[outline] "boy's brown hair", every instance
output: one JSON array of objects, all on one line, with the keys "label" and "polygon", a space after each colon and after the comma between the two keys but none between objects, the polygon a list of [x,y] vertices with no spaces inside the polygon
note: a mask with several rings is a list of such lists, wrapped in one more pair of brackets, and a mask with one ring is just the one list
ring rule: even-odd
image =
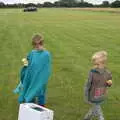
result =
[{"label": "boy's brown hair", "polygon": [[33,45],[38,44],[43,45],[44,41],[44,39],[42,35],[40,34],[35,34],[32,38],[32,45],[35,46]]}]

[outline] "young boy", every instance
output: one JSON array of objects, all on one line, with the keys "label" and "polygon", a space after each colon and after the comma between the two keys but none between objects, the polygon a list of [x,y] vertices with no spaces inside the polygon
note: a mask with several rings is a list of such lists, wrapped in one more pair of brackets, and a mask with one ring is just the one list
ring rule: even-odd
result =
[{"label": "young boy", "polygon": [[[31,102],[36,103],[42,106],[44,106],[46,102],[45,100],[46,88],[51,71],[51,58],[50,53],[46,50],[44,48],[44,41],[42,36],[38,34],[37,34],[33,36],[32,40],[32,44],[34,49],[28,54],[27,59],[23,59],[22,62],[23,60],[24,65],[21,71],[21,76],[20,85],[18,87],[21,85],[22,85],[22,90],[20,91],[20,95],[18,100],[20,104],[24,102],[27,103]],[[18,90],[18,89],[19,88],[15,89]]]},{"label": "young boy", "polygon": [[84,120],[91,120],[94,116],[98,117],[99,120],[104,120],[103,114],[101,108],[100,104],[105,100],[107,89],[108,86],[109,88],[112,84],[112,77],[111,73],[107,70],[105,65],[106,65],[107,56],[107,52],[105,51],[98,51],[100,52],[96,52],[92,57],[92,61],[94,65],[93,69],[90,70],[88,79],[85,89],[85,96],[87,101],[92,104],[92,107],[86,115],[85,114]]}]

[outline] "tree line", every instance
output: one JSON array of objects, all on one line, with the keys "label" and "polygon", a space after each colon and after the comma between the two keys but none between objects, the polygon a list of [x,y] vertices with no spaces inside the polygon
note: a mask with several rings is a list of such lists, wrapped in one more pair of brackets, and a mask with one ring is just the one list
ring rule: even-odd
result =
[{"label": "tree line", "polygon": [[49,2],[45,2],[42,4],[38,3],[38,4],[31,3],[23,4],[25,3],[10,4],[6,4],[2,2],[0,2],[0,8],[19,8],[32,7],[30,6],[35,7],[41,8],[44,7],[59,7],[57,8],[62,7],[69,7],[67,8],[74,7],[108,7],[119,8],[120,6],[120,1],[118,0],[115,1],[111,3],[108,1],[103,1],[102,4],[98,5],[96,5],[86,2],[83,0],[61,0],[57,1],[53,3]]}]

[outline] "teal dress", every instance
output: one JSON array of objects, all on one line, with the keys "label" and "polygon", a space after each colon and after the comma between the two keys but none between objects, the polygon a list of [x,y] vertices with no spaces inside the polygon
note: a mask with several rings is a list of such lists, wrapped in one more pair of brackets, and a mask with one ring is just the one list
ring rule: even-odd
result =
[{"label": "teal dress", "polygon": [[44,105],[45,103],[45,98],[46,88],[48,81],[49,78],[51,73],[51,56],[49,52],[45,50],[33,50],[28,54],[27,58],[28,62],[28,66],[24,66],[21,70],[20,80],[20,84],[18,86],[16,90],[18,90],[20,93],[19,100],[18,98],[19,103],[26,102],[26,103],[33,102],[34,102],[35,97],[38,97],[38,100],[39,104]]}]

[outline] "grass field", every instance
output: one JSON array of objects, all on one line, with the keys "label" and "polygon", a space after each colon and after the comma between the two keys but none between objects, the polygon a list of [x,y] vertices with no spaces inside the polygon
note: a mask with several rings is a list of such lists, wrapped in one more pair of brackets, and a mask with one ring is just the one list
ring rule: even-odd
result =
[{"label": "grass field", "polygon": [[[120,9],[118,8],[70,8],[68,9],[74,10],[79,10],[90,11],[101,12],[105,12],[116,13],[120,13]],[[65,8],[67,9],[69,8]]]},{"label": "grass field", "polygon": [[106,50],[108,53],[108,68],[112,71],[113,75],[113,86],[109,90],[108,94],[108,98],[102,106],[105,118],[105,120],[120,120],[120,62],[120,13],[104,12],[96,11],[98,12],[80,10],[62,9],[52,9],[41,9],[37,12],[28,13],[24,13],[21,9],[0,9],[0,120],[17,120],[18,108],[17,95],[14,95],[12,92],[19,80],[19,73],[21,66],[21,59],[26,56],[31,49],[31,38],[34,33],[39,32],[43,34],[45,38],[45,47],[52,53],[53,61],[53,71],[48,87],[47,106],[55,111],[55,120],[82,120],[85,114],[90,106],[84,102],[83,93],[84,84],[87,79],[88,71],[92,67],[91,62],[91,57],[93,53],[99,50]]}]

